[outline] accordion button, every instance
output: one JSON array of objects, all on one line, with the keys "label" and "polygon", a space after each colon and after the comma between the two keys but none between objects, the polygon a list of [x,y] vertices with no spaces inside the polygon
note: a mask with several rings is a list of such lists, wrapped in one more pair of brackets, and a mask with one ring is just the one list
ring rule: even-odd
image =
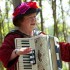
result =
[{"label": "accordion button", "polygon": [[34,56],[30,56],[30,59],[34,58]]}]

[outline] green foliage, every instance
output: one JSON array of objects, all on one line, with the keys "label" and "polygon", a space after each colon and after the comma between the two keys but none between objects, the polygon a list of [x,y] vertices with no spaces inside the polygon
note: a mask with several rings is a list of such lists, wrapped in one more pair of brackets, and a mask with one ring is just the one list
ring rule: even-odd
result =
[{"label": "green foliage", "polygon": [[37,25],[37,27],[41,32],[41,24],[39,23],[35,24]]},{"label": "green foliage", "polygon": [[49,35],[53,35],[54,33],[54,27],[52,26],[48,28],[48,33]]},{"label": "green foliage", "polygon": [[47,28],[43,30],[45,31],[44,32],[47,34],[49,34],[49,29]]},{"label": "green foliage", "polygon": [[68,30],[68,34],[66,35],[70,35],[70,27]]},{"label": "green foliage", "polygon": [[64,26],[60,23],[59,25],[58,23],[58,32],[61,33],[62,33],[63,27]]},{"label": "green foliage", "polygon": [[[2,35],[5,36],[9,31],[12,30],[14,27],[12,23],[6,23],[6,22],[4,23],[4,28],[1,29],[2,31]],[[9,24],[9,29],[8,29],[8,24]],[[11,29],[9,30],[9,29]]]},{"label": "green foliage", "polygon": [[67,66],[68,66],[68,64],[64,62],[63,61],[63,66],[62,70],[69,70]]},{"label": "green foliage", "polygon": [[0,63],[0,70],[4,70],[4,69],[1,62]]}]

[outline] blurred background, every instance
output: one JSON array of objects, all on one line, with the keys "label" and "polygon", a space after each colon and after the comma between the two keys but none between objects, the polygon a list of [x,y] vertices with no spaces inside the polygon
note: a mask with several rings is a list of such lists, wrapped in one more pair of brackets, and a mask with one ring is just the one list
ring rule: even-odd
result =
[{"label": "blurred background", "polygon": [[[31,0],[33,1],[37,1],[40,6],[42,10],[41,11],[37,16],[37,26],[35,30],[39,31],[38,30],[45,32],[47,34],[52,35],[58,37],[59,41],[61,42],[63,41],[68,42],[68,38],[70,34],[70,21],[69,23],[70,19],[70,0]],[[7,33],[15,28],[13,24],[12,23],[12,18],[13,18],[12,14],[14,10],[14,8],[16,8],[21,2],[28,1],[32,1],[30,0],[0,0],[0,45],[1,45],[4,38]],[[70,70],[70,63],[62,62],[63,69],[61,70]],[[0,63],[0,70],[4,70],[2,63]]]}]

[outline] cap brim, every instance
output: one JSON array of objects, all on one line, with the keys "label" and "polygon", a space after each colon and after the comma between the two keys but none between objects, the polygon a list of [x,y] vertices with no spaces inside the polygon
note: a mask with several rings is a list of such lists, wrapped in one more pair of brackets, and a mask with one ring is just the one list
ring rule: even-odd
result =
[{"label": "cap brim", "polygon": [[41,10],[41,8],[37,8],[39,9],[36,9],[37,15]]}]

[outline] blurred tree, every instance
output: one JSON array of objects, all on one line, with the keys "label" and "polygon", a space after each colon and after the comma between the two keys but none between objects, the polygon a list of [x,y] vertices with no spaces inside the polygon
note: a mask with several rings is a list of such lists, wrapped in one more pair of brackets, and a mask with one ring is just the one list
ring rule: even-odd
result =
[{"label": "blurred tree", "polygon": [[10,31],[9,20],[9,7],[8,3],[9,5],[9,0],[6,0],[5,3],[5,10],[6,14],[5,12],[6,17],[5,15],[6,18],[5,18],[7,21],[8,33]]},{"label": "blurred tree", "polygon": [[63,31],[64,39],[66,42],[67,32],[65,20],[64,12],[62,2],[62,0],[60,0],[61,6],[61,10],[63,23]]},{"label": "blurred tree", "polygon": [[40,13],[41,23],[41,31],[44,32],[44,31],[43,22],[44,24],[43,17],[42,9],[43,11],[42,6],[42,0],[39,0],[39,2],[41,9]]},{"label": "blurred tree", "polygon": [[57,23],[58,25],[56,18],[56,0],[52,0],[52,8],[53,14],[54,26],[54,36],[58,37],[58,28]]},{"label": "blurred tree", "polygon": [[1,8],[0,11],[0,46],[2,42],[2,35],[1,26],[2,24],[1,22],[2,18],[1,20],[2,15],[1,12]]},{"label": "blurred tree", "polygon": [[20,0],[12,0],[14,8],[15,8],[20,4],[21,4],[22,1]]}]

